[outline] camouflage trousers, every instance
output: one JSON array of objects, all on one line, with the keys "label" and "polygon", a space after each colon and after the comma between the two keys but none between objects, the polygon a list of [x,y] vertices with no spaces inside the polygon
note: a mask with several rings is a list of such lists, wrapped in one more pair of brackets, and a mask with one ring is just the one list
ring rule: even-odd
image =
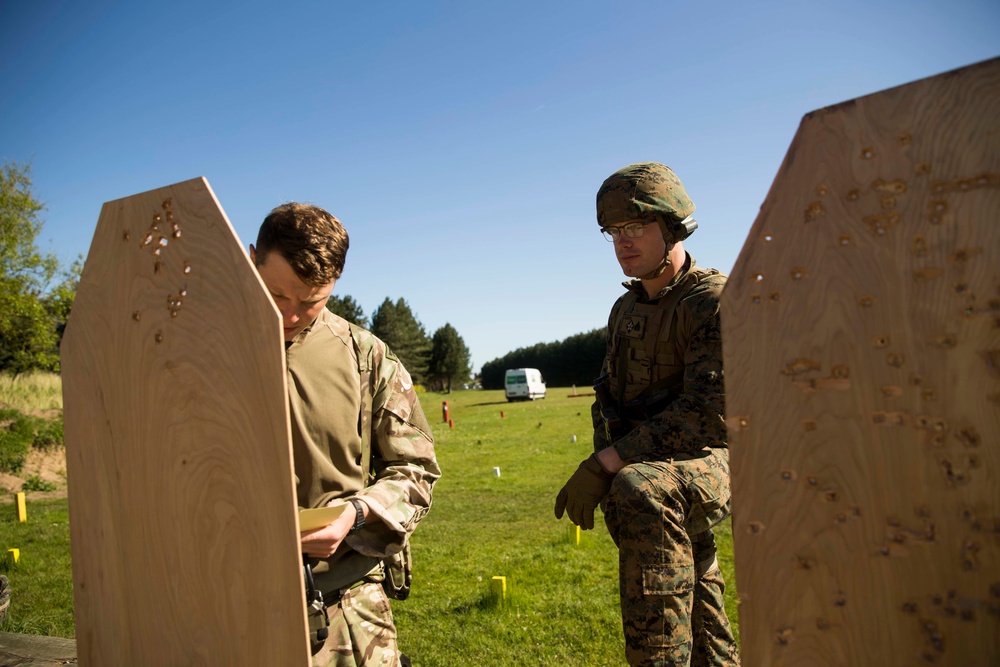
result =
[{"label": "camouflage trousers", "polygon": [[328,639],[313,656],[312,667],[397,667],[400,663],[400,655],[397,645],[397,636],[389,601],[380,583],[365,583],[345,591],[339,603],[330,605],[327,610],[330,623]]},{"label": "camouflage trousers", "polygon": [[711,527],[728,516],[731,509],[728,456],[726,449],[712,449],[693,455],[683,455],[669,461],[631,464],[617,474],[602,505],[608,530],[619,549],[620,594],[627,661],[633,666],[657,667],[678,665],[700,667],[739,666],[739,653],[723,604],[724,581],[716,560],[716,549]]}]

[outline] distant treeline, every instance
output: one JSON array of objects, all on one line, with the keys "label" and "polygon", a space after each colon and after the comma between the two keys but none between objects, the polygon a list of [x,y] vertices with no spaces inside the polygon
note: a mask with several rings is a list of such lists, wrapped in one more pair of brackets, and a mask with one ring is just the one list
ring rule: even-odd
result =
[{"label": "distant treeline", "polygon": [[606,347],[607,327],[572,336],[562,341],[550,343],[539,343],[533,346],[512,351],[500,358],[484,363],[481,370],[481,382],[484,389],[503,389],[505,370],[515,368],[536,368],[540,370],[547,385],[563,387],[576,386],[585,388],[592,386],[593,381],[600,373]]}]

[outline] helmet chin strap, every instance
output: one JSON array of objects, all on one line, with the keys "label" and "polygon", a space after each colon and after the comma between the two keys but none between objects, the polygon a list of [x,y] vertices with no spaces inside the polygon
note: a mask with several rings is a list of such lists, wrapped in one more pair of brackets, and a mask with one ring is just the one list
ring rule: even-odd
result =
[{"label": "helmet chin strap", "polygon": [[663,274],[672,264],[669,255],[675,243],[667,240],[673,236],[668,232],[665,220],[662,215],[657,214],[655,217],[657,221],[657,226],[660,230],[665,242],[666,247],[664,256],[659,265],[651,271],[646,274],[639,276],[639,280],[651,280],[656,278]]},{"label": "helmet chin strap", "polygon": [[672,246],[668,246],[664,256],[659,265],[651,271],[639,277],[640,280],[651,280],[656,278],[663,274],[672,263],[671,259],[669,257],[670,250]]}]

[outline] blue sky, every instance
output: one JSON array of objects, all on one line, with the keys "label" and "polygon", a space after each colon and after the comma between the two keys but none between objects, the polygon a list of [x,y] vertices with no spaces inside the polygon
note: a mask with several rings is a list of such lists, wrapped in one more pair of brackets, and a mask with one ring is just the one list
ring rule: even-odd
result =
[{"label": "blue sky", "polygon": [[1000,55],[1000,4],[996,0],[785,2],[355,2],[241,3],[0,0],[0,161],[31,162],[36,195],[47,204],[39,246],[67,263],[87,250],[103,202],[199,176],[206,176],[245,247],[268,210],[284,201],[310,201],[338,215],[350,233],[351,251],[335,293],[352,295],[368,314],[386,298],[405,298],[430,334],[448,321],[462,334],[477,367],[518,347],[557,340],[604,325],[623,278],[610,246],[597,232],[593,197],[604,178],[628,163],[655,159],[675,168],[695,202],[700,228],[685,245],[701,264],[730,271],[804,113]]}]

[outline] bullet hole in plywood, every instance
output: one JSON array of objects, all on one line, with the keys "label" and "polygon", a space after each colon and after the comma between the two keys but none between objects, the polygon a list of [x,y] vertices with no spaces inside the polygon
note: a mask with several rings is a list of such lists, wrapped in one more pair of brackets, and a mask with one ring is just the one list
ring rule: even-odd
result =
[{"label": "bullet hole in plywood", "polygon": [[937,347],[944,349],[953,349],[958,345],[957,337],[952,334],[941,334],[932,338],[932,343]]},{"label": "bullet hole in plywood", "polygon": [[818,361],[806,358],[797,358],[787,363],[781,373],[782,375],[791,376],[796,376],[803,373],[809,372],[820,371],[822,366]]},{"label": "bullet hole in plywood", "polygon": [[777,644],[781,646],[786,646],[794,639],[794,629],[789,627],[785,628],[780,628],[775,631],[774,635],[774,639]]},{"label": "bullet hole in plywood", "polygon": [[860,197],[860,191],[857,189],[853,189],[849,191],[845,194],[847,201],[857,201]]},{"label": "bullet hole in plywood", "polygon": [[783,481],[793,481],[797,478],[797,473],[793,470],[789,469],[785,469],[781,471],[780,476]]},{"label": "bullet hole in plywood", "polygon": [[908,601],[901,604],[901,611],[907,613],[914,614],[918,612],[918,605],[914,602]]},{"label": "bullet hole in plywood", "polygon": [[793,280],[800,280],[807,276],[808,272],[805,267],[793,267],[790,272],[790,274]]},{"label": "bullet hole in plywood", "polygon": [[811,202],[804,212],[803,217],[803,221],[806,223],[813,222],[826,215],[826,213],[822,203],[818,201]]},{"label": "bullet hole in plywood", "polygon": [[759,282],[763,281],[764,277],[763,273],[758,272],[753,275],[753,279],[755,282]]},{"label": "bullet hole in plywood", "polygon": [[890,194],[903,194],[907,192],[908,187],[906,181],[899,179],[888,181],[881,179],[877,179],[870,184],[872,189],[878,192]]},{"label": "bullet hole in plywood", "polygon": [[133,312],[132,316],[132,320],[137,323],[141,321],[141,316],[140,311],[137,310]]},{"label": "bullet hole in plywood", "polygon": [[829,192],[829,187],[825,184],[819,184],[816,188],[816,192],[820,197],[827,195]]},{"label": "bullet hole in plywood", "polygon": [[843,364],[839,364],[833,366],[831,370],[832,377],[837,378],[848,378],[850,375],[850,371],[848,366]]},{"label": "bullet hole in plywood", "polygon": [[780,301],[780,292],[776,291],[770,294],[769,297],[772,302],[776,302]]},{"label": "bullet hole in plywood", "polygon": [[806,419],[802,421],[803,430],[806,432],[813,432],[818,429],[818,425],[816,420],[812,419]]},{"label": "bullet hole in plywood", "polygon": [[898,368],[902,367],[905,363],[905,355],[898,353],[889,353],[886,357],[886,361],[889,366],[893,367]]},{"label": "bullet hole in plywood", "polygon": [[754,304],[759,304],[763,301],[760,294],[754,294],[752,295],[751,296],[751,302]]},{"label": "bullet hole in plywood", "polygon": [[762,522],[758,521],[751,521],[748,525],[748,533],[753,534],[760,534],[765,530],[765,526]]},{"label": "bullet hole in plywood", "polygon": [[956,432],[955,436],[958,441],[965,446],[971,448],[976,448],[980,446],[982,440],[977,430],[973,427],[962,427]]},{"label": "bullet hole in plywood", "polygon": [[847,604],[847,597],[842,591],[837,593],[834,597],[833,604],[838,607],[845,607]]},{"label": "bullet hole in plywood", "polygon": [[864,295],[859,301],[859,305],[865,308],[869,308],[875,305],[876,301],[876,297],[869,295]]},{"label": "bullet hole in plywood", "polygon": [[932,401],[936,400],[937,396],[935,388],[926,387],[921,389],[921,398],[926,401]]},{"label": "bullet hole in plywood", "polygon": [[185,274],[189,274],[192,272],[192,268],[190,264],[186,263],[185,262],[183,269],[183,273]]},{"label": "bullet hole in plywood", "polygon": [[881,388],[881,392],[884,398],[893,398],[901,396],[903,392],[902,388],[898,386],[894,385],[886,385]]},{"label": "bullet hole in plywood", "polygon": [[964,264],[984,251],[982,247],[977,248],[962,248],[958,249],[949,256],[949,261],[956,264]]},{"label": "bullet hole in plywood", "polygon": [[925,257],[928,252],[928,245],[925,237],[921,235],[916,235],[911,242],[911,252],[917,257]]},{"label": "bullet hole in plywood", "polygon": [[862,219],[869,227],[873,234],[877,236],[885,236],[890,229],[896,226],[900,223],[901,217],[896,211],[872,215],[866,216]]},{"label": "bullet hole in plywood", "polygon": [[814,475],[810,475],[806,477],[807,484],[812,487],[816,487],[819,482],[818,477]]},{"label": "bullet hole in plywood", "polygon": [[127,242],[131,239],[131,235],[129,230],[125,230],[122,235],[122,238],[123,242]]},{"label": "bullet hole in plywood", "polygon": [[873,147],[863,147],[860,154],[861,158],[866,160],[874,158],[875,152]]},{"label": "bullet hole in plywood", "polygon": [[912,136],[909,132],[905,131],[901,131],[897,138],[898,144],[901,146],[909,146],[912,142]]},{"label": "bullet hole in plywood", "polygon": [[881,336],[876,336],[873,340],[874,347],[879,348],[885,348],[889,346],[891,338],[887,335],[879,335]]},{"label": "bullet hole in plywood", "polygon": [[162,264],[159,260],[154,263],[154,274],[159,274],[162,268]]},{"label": "bullet hole in plywood", "polygon": [[161,331],[157,331],[154,337],[155,342],[158,344],[162,343],[163,339],[163,335]]},{"label": "bullet hole in plywood", "polygon": [[923,176],[928,175],[931,171],[931,163],[926,161],[922,161],[924,162],[919,162],[914,165],[914,174],[918,176]]},{"label": "bullet hole in plywood", "polygon": [[851,237],[847,235],[841,235],[838,239],[839,245],[844,246],[848,246],[853,244],[853,241]]}]

